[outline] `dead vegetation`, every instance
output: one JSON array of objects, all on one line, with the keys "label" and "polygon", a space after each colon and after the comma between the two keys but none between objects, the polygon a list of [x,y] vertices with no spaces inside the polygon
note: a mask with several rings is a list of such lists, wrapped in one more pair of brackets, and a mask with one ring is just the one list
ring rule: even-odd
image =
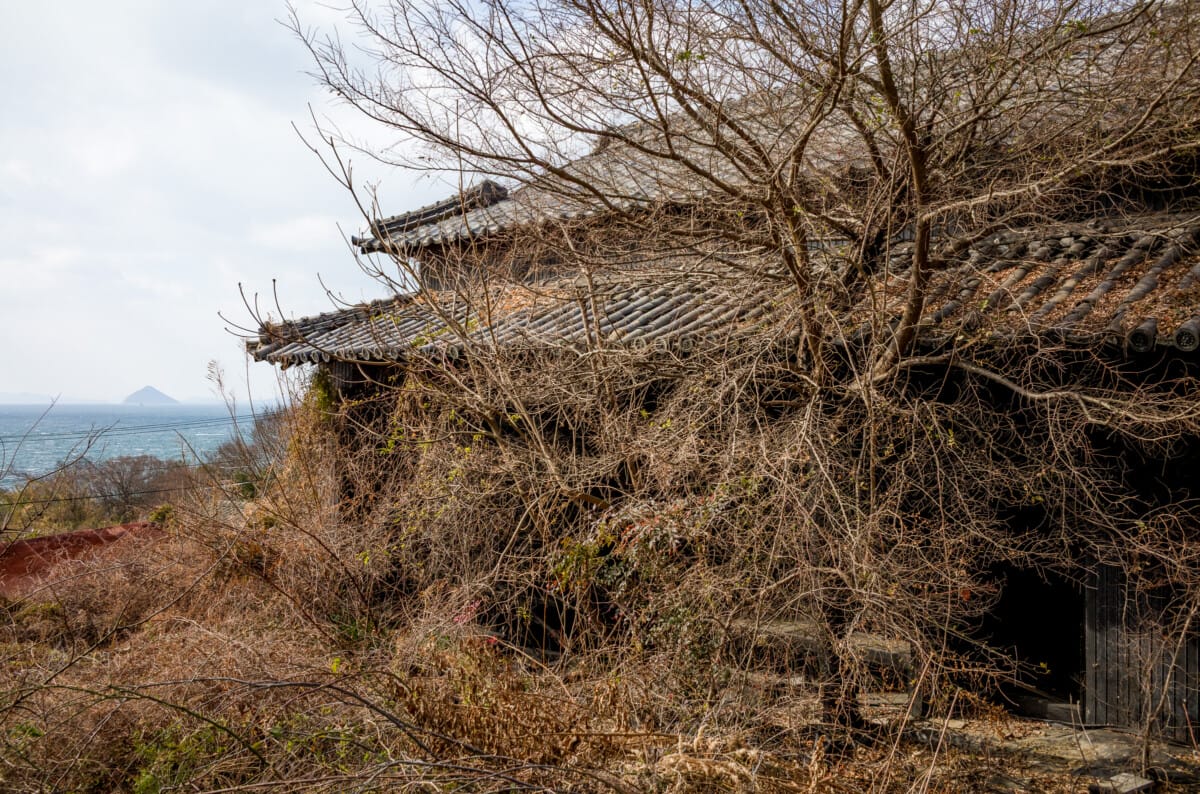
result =
[{"label": "dead vegetation", "polygon": [[[1031,791],[1075,791],[1090,773],[1070,764],[1047,768],[990,744],[945,742],[947,719],[973,718],[997,735],[1021,732],[990,702],[1000,683],[1036,674],[1036,663],[988,645],[981,627],[1014,570],[1079,582],[1104,566],[1121,570],[1132,593],[1155,594],[1137,636],[1150,663],[1190,634],[1200,602],[1189,467],[1200,460],[1196,366],[1175,353],[1144,357],[1033,332],[984,340],[966,328],[935,345],[923,334],[934,276],[993,234],[1030,221],[1177,199],[1195,153],[1196,59],[1186,8],[1064,3],[907,8],[871,1],[849,5],[705,4],[703,14],[639,4],[399,4],[396,16],[359,18],[403,82],[435,77],[430,93],[406,92],[349,68],[338,45],[307,38],[328,86],[465,169],[515,179],[541,201],[574,202],[573,210],[515,236],[456,240],[416,256],[384,240],[384,283],[421,285],[439,267],[446,292],[483,312],[466,321],[423,293],[419,301],[441,323],[385,364],[346,359],[354,377],[336,385],[319,369],[268,454],[247,465],[245,487],[200,490],[175,505],[167,541],[107,565],[79,564],[46,595],[4,604],[0,773],[12,790],[164,790],[991,791],[1012,777]],[[781,319],[742,336],[680,346],[626,345],[595,332],[581,346],[484,344],[473,333],[497,317],[561,295],[526,274],[569,267],[582,303],[596,300],[596,280],[652,259],[667,279],[728,271],[731,292],[789,291]],[[580,136],[648,158],[655,196],[564,165]],[[1148,772],[1165,702],[1149,702],[1133,768]],[[726,108],[763,104],[748,127]],[[354,187],[335,150],[332,171]]]},{"label": "dead vegetation", "polygon": [[[985,716],[1002,730],[1008,719],[985,704],[992,682],[1011,673],[1011,662],[980,649],[970,632],[1000,590],[994,564],[1003,561],[1079,575],[1079,557],[1112,558],[1137,541],[1145,557],[1182,559],[1138,524],[1160,519],[1129,503],[1105,450],[1115,425],[1131,449],[1169,457],[1179,425],[1126,425],[1166,398],[1152,391],[1130,392],[1120,422],[1107,425],[1073,400],[1024,404],[986,379],[916,378],[865,421],[856,404],[766,400],[763,395],[799,392],[789,368],[766,357],[697,359],[674,371],[621,356],[523,358],[410,370],[404,383],[321,412],[319,384],[292,418],[252,499],[203,490],[176,506],[168,540],[97,566],[79,562],[47,591],[4,607],[3,777],[11,790],[330,790],[394,788],[415,784],[472,790],[986,791],[1001,771],[1050,791],[1078,786],[1069,771],[1023,770],[1019,758],[922,743],[902,693],[917,692],[935,716]],[[906,679],[881,660],[868,635],[901,641],[910,660]],[[1021,524],[996,506],[1069,505],[1074,512]],[[1173,574],[1181,610],[1192,595],[1182,562]],[[867,692],[898,691],[883,710]]]}]

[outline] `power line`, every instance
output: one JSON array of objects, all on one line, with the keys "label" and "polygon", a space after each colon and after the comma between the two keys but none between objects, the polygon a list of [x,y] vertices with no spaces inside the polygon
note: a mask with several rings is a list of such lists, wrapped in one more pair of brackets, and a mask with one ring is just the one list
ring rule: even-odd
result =
[{"label": "power line", "polygon": [[222,417],[165,423],[120,426],[120,420],[107,427],[93,427],[86,431],[66,431],[38,433],[35,425],[25,432],[20,434],[0,435],[0,444],[25,441],[60,440],[84,440],[95,437],[104,438],[133,435],[172,432],[182,429],[193,429],[249,422],[259,419],[261,415],[248,414],[229,417]]},{"label": "power line", "polygon": [[[152,458],[160,464],[140,471],[147,475],[153,475],[191,471],[218,470],[244,470],[256,468],[259,464],[249,460],[243,464],[223,464],[201,460],[193,462],[177,459],[165,459],[149,455],[137,457]],[[119,460],[119,458],[98,461],[82,458],[48,472],[47,475],[31,478],[35,480],[50,479],[60,472],[66,475],[78,475],[80,469],[88,469],[103,470],[105,466]],[[14,472],[9,477],[27,477],[26,473]]]},{"label": "power line", "polygon": [[[18,435],[0,435],[0,450],[7,444],[15,447],[63,444],[90,442],[87,446],[103,450],[103,442],[138,435],[159,435],[170,432],[182,434],[186,431],[254,422],[271,416],[272,412],[263,411],[257,414],[245,414],[168,422],[149,423],[119,427],[120,420],[107,428],[84,431],[69,431],[40,433],[30,432]],[[160,461],[160,465],[142,472],[151,476],[179,471],[208,469],[229,470],[242,467],[199,461],[193,464],[180,459],[163,458],[159,455],[151,455]],[[10,466],[6,470],[4,458],[0,455],[0,492],[20,489],[28,482],[44,479],[44,475],[35,476]],[[55,469],[71,469],[77,466],[102,466],[84,456],[66,466],[55,466],[46,474],[53,476]],[[243,437],[237,433],[231,433],[227,441],[235,441]],[[111,498],[104,495],[83,498]],[[68,502],[73,498],[62,497]],[[9,464],[17,463],[14,458]],[[32,503],[23,499],[24,504]]]},{"label": "power line", "polygon": [[13,502],[0,502],[0,508],[20,507],[20,506],[93,500],[116,499],[123,499],[131,497],[173,492],[235,488],[240,486],[240,483],[219,483],[208,485],[195,485],[146,490],[121,494],[100,494],[20,500]]},{"label": "power line", "polygon": [[[11,494],[22,491],[39,481],[46,480],[53,487],[57,487],[55,479],[59,474],[69,478],[79,476],[78,468],[102,470],[108,460],[98,463],[85,459],[81,459],[44,475],[34,477],[27,473],[13,471],[0,478],[0,494]],[[161,465],[143,470],[139,474],[149,477],[197,472],[238,471],[253,473],[260,469],[262,464],[251,461],[241,464],[233,464],[199,461],[192,463],[158,459]],[[0,503],[0,505],[27,504],[37,503],[38,500],[27,500],[21,499],[16,502]],[[102,494],[78,498],[109,498],[115,496]]]}]

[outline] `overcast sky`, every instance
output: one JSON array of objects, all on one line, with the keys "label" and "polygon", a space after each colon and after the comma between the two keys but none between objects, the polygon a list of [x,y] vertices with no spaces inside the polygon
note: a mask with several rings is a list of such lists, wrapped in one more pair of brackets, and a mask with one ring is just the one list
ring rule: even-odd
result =
[{"label": "overcast sky", "polygon": [[[381,146],[390,142],[387,133],[349,115],[315,86],[304,49],[278,21],[287,15],[284,0],[127,0],[39,2],[0,0],[0,318],[0,394],[29,393],[78,400],[118,400],[148,383],[181,400],[212,399],[207,362],[217,360],[231,383],[243,388],[247,369],[241,343],[217,313],[242,324],[251,323],[237,286],[269,298],[274,278],[285,314],[298,317],[332,308],[319,280],[350,302],[380,297],[384,291],[360,273],[342,238],[364,226],[351,201],[291,128],[310,129],[309,108]],[[380,167],[360,157],[355,160],[356,177],[379,183],[385,213],[398,213],[442,197],[447,185]],[[318,25],[340,25],[343,14],[311,0],[298,3],[303,20]],[[256,397],[270,397],[276,383],[272,366],[252,363],[250,386]]]}]

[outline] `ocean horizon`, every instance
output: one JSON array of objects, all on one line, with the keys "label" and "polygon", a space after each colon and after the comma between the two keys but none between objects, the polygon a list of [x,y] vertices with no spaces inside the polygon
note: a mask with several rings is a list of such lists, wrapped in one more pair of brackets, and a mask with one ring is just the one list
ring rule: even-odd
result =
[{"label": "ocean horizon", "polygon": [[253,426],[253,417],[248,410],[240,409],[235,415],[224,404],[181,404],[158,406],[92,403],[60,404],[49,406],[42,404],[0,404],[0,488],[14,486],[29,477],[44,476],[67,462],[80,459],[97,462],[125,456],[149,455],[155,458],[193,463],[216,451],[220,445],[233,438],[237,429],[248,434]]}]

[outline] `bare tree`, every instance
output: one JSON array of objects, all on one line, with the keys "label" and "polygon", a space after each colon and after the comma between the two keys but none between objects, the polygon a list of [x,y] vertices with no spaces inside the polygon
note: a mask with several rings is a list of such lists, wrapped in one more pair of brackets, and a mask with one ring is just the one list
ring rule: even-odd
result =
[{"label": "bare tree", "polygon": [[[1031,663],[984,642],[979,623],[1003,595],[1005,567],[1089,583],[1103,570],[1126,623],[1114,648],[1139,675],[1140,724],[1149,739],[1195,690],[1173,661],[1194,655],[1200,580],[1193,473],[1200,449],[1200,310],[1195,165],[1197,97],[1192,3],[894,2],[414,2],[354,6],[354,40],[304,35],[325,83],[385,126],[377,157],[506,183],[508,222],[414,241],[408,223],[436,218],[453,228],[489,188],[476,184],[440,208],[390,220],[356,190],[372,235],[361,243],[393,298],[308,320],[261,324],[262,344],[324,362],[253,491],[197,490],[178,506],[174,561],[144,583],[96,571],[63,586],[62,610],[7,608],[1,738],[11,787],[29,789],[418,787],[493,790],[959,789],[1011,759],[991,755],[973,771],[903,749],[907,714],[893,711],[882,729],[860,719],[859,689],[881,677],[947,713],[974,699],[974,688]],[[640,346],[600,325],[662,294],[676,317],[736,307],[708,336]],[[836,726],[894,732],[848,758],[824,759]],[[354,189],[345,145],[320,150],[337,179]],[[508,335],[515,321],[569,316],[540,337]],[[350,331],[361,347],[325,344],[332,331]],[[1054,783],[1078,789],[1077,769]]]},{"label": "bare tree", "polygon": [[[782,263],[798,290],[797,315],[814,378],[824,370],[820,346],[836,336],[837,310],[860,296],[868,278],[893,268],[910,274],[898,326],[878,337],[869,376],[885,376],[911,347],[924,307],[930,273],[956,261],[970,245],[1005,228],[1075,212],[1084,204],[1119,203],[1132,184],[1166,183],[1194,158],[1198,99],[1197,43],[1188,3],[1097,2],[911,3],[905,2],[795,3],[772,1],[650,3],[580,2],[354,4],[353,15],[371,56],[370,71],[360,70],[338,40],[304,35],[325,85],[408,141],[373,153],[415,168],[451,168],[536,184],[530,212],[548,214],[564,202],[645,232],[647,211],[670,203],[700,212],[654,218],[656,230],[675,244],[713,253],[765,252],[767,262]],[[634,164],[624,173],[595,168],[577,158],[589,147],[623,147]],[[833,237],[845,242],[834,257],[812,255],[818,242]],[[912,240],[899,258],[890,255],[900,240]]]},{"label": "bare tree", "polygon": [[[541,265],[581,274],[576,301],[598,301],[597,274],[635,264],[666,279],[723,269],[751,284],[778,284],[799,352],[785,362],[756,349],[717,348],[678,363],[670,383],[645,376],[645,362],[596,340],[587,358],[535,362],[495,349],[453,367],[415,363],[390,399],[442,406],[440,418],[413,418],[412,438],[479,438],[495,444],[489,476],[517,505],[484,487],[475,506],[491,504],[489,519],[540,533],[540,544],[591,520],[581,510],[602,510],[592,552],[611,561],[623,545],[606,539],[610,520],[677,499],[722,498],[724,513],[702,525],[737,550],[736,565],[721,553],[698,554],[728,582],[756,581],[720,601],[721,609],[812,616],[839,667],[827,676],[827,706],[851,723],[861,664],[850,637],[869,629],[914,639],[922,658],[944,671],[951,647],[996,594],[990,566],[1003,561],[1082,577],[1079,558],[1129,565],[1129,544],[1165,559],[1170,554],[1133,528],[1160,508],[1130,497],[1122,456],[1150,460],[1196,432],[1195,375],[1156,380],[1057,344],[1009,296],[1013,343],[977,357],[978,338],[952,330],[938,345],[922,343],[922,329],[954,304],[962,283],[939,275],[985,256],[1011,260],[1027,226],[1157,209],[1187,193],[1200,141],[1200,52],[1190,4],[1010,0],[1002,3],[710,1],[672,3],[576,0],[525,3],[397,0],[377,8],[357,2],[350,13],[366,55],[291,22],[313,55],[321,82],[400,139],[370,154],[404,166],[507,179],[519,210],[515,229],[478,230],[425,247],[396,243],[369,195],[358,199],[385,259],[377,272],[389,285],[424,281],[457,288],[476,310],[468,317],[429,304],[447,336],[469,346],[511,303],[495,291]],[[622,581],[601,598],[592,586],[576,605],[605,623],[605,608],[670,611],[664,595]],[[514,539],[494,558],[474,546],[461,556],[477,572],[538,555],[539,543]],[[1133,224],[1119,237],[1150,240],[1138,253],[1167,241],[1175,259],[1193,250],[1192,226],[1150,232]],[[1036,532],[1015,532],[1004,505],[1039,506]],[[983,261],[966,292],[1009,289]],[[337,138],[327,161],[346,187],[355,188]],[[1173,569],[1184,602],[1200,593],[1192,573]],[[446,572],[452,565],[423,559],[413,569]],[[422,476],[420,463],[388,474],[402,479]],[[1112,286],[1079,303],[1085,312]],[[1101,244],[1095,263],[1113,258]]]}]

